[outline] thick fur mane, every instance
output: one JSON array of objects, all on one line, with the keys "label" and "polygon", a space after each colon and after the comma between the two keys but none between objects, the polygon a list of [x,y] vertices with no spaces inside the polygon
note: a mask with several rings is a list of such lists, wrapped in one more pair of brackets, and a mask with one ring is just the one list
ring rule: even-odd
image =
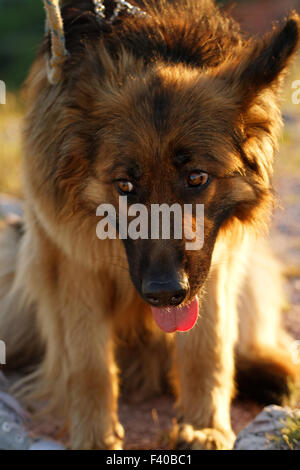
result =
[{"label": "thick fur mane", "polygon": [[[119,53],[122,46],[137,58],[142,58],[146,64],[159,60],[172,64],[182,63],[190,66],[203,67],[217,66],[238,50],[243,44],[239,26],[231,17],[227,17],[224,12],[221,13],[211,0],[176,0],[136,1],[131,3],[138,5],[147,13],[147,17],[131,16],[127,14],[121,14],[118,20],[112,25],[97,18],[94,12],[94,6],[91,0],[66,1],[62,12],[65,26],[67,47],[71,54],[78,55],[86,42],[102,40],[112,56]],[[115,3],[109,0],[106,2],[106,14],[110,17]]]},{"label": "thick fur mane", "polygon": [[[46,55],[50,53],[50,38],[46,37],[41,49],[37,63],[38,74],[33,70],[28,83],[31,82],[28,102],[35,103],[32,115],[40,114],[40,119],[47,119],[52,127],[52,141],[45,145],[53,147],[51,153],[56,158],[47,163],[37,156],[37,166],[42,168],[44,182],[58,194],[58,185],[63,189],[63,193],[69,195],[81,188],[81,180],[91,172],[91,159],[97,158],[99,147],[99,127],[111,119],[111,102],[121,102],[122,86],[132,82],[132,88],[141,90],[140,95],[150,101],[155,89],[159,89],[155,101],[160,116],[162,109],[166,109],[164,93],[168,95],[178,86],[171,77],[184,73],[188,81],[197,85],[197,74],[202,72],[211,74],[213,86],[209,81],[202,86],[213,99],[220,94],[223,101],[214,106],[227,108],[228,98],[236,116],[225,118],[229,123],[235,119],[234,126],[225,133],[231,137],[239,162],[237,170],[245,176],[255,195],[239,206],[237,217],[244,221],[258,221],[259,228],[269,211],[272,199],[271,184],[272,162],[281,123],[276,97],[271,85],[253,100],[251,89],[247,84],[243,87],[238,70],[243,67],[247,74],[252,59],[251,52],[264,47],[264,40],[245,39],[236,22],[225,14],[210,0],[147,0],[134,2],[147,13],[147,17],[131,16],[124,12],[112,26],[95,15],[93,2],[89,0],[70,0],[64,2],[62,11],[66,37],[66,45],[71,57],[65,63],[61,85],[52,91],[40,75],[40,65]],[[41,156],[45,148],[44,139],[32,138],[35,133],[29,112],[28,131],[28,140],[36,148],[35,154]],[[165,68],[164,76],[170,74],[170,80],[165,78],[167,92],[162,90],[159,67]],[[108,17],[113,12],[114,3],[110,0],[105,3]],[[202,105],[196,95],[192,101],[196,112]],[[61,121],[57,134],[51,123]],[[249,95],[251,103],[244,104],[248,98],[244,96],[244,88]],[[101,101],[101,106],[95,104],[96,93]],[[229,165],[228,159],[224,158],[223,166]],[[238,200],[245,190],[239,189]],[[78,181],[74,185],[74,175],[78,175]],[[257,214],[258,209],[262,214],[262,218]],[[52,93],[58,94],[55,100]]]},{"label": "thick fur mane", "polygon": [[[190,122],[185,134],[193,135],[200,142],[208,141],[215,144],[218,128],[223,147],[218,153],[224,173],[236,176],[235,192],[236,209],[223,210],[227,219],[236,218],[261,228],[267,221],[273,198],[271,178],[274,154],[281,126],[281,117],[277,97],[278,86],[299,41],[298,17],[292,16],[283,29],[279,27],[262,39],[244,37],[235,21],[222,12],[210,0],[148,0],[136,2],[147,14],[141,17],[122,13],[113,25],[97,17],[91,0],[70,0],[64,3],[62,11],[69,57],[64,66],[62,82],[54,89],[47,83],[45,58],[50,52],[50,38],[46,37],[29,78],[28,112],[25,133],[32,165],[35,159],[36,170],[54,197],[58,195],[61,201],[71,197],[78,202],[83,182],[97,173],[93,163],[100,160],[99,148],[107,136],[107,126],[116,130],[112,133],[115,147],[120,148],[123,138],[127,139],[127,129],[116,144],[117,134],[125,124],[124,117],[130,115],[139,130],[141,121],[149,117],[146,127],[157,128],[157,120],[161,120],[171,109],[175,109],[181,92],[182,105],[170,125],[173,133],[175,128],[182,133],[186,122]],[[46,135],[41,135],[39,127],[40,120],[44,120],[52,129],[51,142]],[[115,3],[110,0],[106,3],[108,17],[112,13]],[[43,154],[52,155],[49,162]],[[150,133],[145,131],[144,142]],[[126,126],[129,130],[133,126],[128,122]],[[133,113],[138,107],[140,115]],[[183,122],[177,119],[184,114]],[[224,149],[225,140],[230,146]],[[217,114],[220,121],[213,120]],[[202,131],[208,124],[208,131]]]}]

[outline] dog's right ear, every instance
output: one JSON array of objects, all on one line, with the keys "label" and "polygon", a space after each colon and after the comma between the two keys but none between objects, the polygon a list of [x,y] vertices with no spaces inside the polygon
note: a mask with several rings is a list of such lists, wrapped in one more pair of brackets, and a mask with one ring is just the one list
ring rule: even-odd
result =
[{"label": "dog's right ear", "polygon": [[261,91],[266,88],[278,86],[281,78],[288,66],[291,59],[296,51],[300,41],[300,19],[297,13],[293,13],[286,21],[282,28],[278,27],[272,32],[266,35],[261,41],[257,41],[254,45],[250,45],[248,51],[246,50],[244,58],[237,58],[235,62],[227,64],[221,67],[219,71],[221,76],[232,87],[236,87],[239,95],[244,104],[250,101]]}]

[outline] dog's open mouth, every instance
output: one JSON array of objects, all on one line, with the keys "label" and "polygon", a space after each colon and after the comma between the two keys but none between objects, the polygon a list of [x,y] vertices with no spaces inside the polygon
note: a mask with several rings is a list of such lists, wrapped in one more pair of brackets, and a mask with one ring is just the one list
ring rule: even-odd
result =
[{"label": "dog's open mouth", "polygon": [[167,333],[171,333],[177,331],[183,332],[189,330],[193,328],[196,322],[198,314],[199,306],[199,302],[197,296],[192,302],[185,306],[181,307],[175,307],[161,308],[151,307],[154,319],[157,324],[163,331]]}]

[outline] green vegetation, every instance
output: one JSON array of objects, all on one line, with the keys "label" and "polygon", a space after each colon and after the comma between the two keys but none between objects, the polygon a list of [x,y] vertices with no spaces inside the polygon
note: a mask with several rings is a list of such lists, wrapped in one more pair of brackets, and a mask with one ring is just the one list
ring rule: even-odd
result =
[{"label": "green vegetation", "polygon": [[300,450],[300,413],[299,410],[296,414],[296,411],[293,416],[287,416],[285,420],[282,421],[283,428],[275,435],[271,435],[267,434],[266,437],[269,442],[273,442],[277,447],[278,450],[283,450],[287,449],[294,450]]},{"label": "green vegetation", "polygon": [[42,0],[0,0],[0,78],[6,82],[8,89],[13,90],[20,86],[26,75],[36,52],[39,42],[43,36],[44,30],[45,19]]},{"label": "green vegetation", "polygon": [[285,426],[281,431],[282,436],[283,440],[287,443],[290,449],[293,450],[297,448],[300,448],[300,415],[298,416],[292,417],[288,417],[285,422],[284,425]]}]

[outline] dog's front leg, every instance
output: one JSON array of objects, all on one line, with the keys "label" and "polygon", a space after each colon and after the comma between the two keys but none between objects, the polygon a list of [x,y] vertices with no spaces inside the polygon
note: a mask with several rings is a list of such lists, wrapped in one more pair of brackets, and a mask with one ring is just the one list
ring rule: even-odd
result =
[{"label": "dog's front leg", "polygon": [[40,334],[45,344],[45,355],[41,363],[34,392],[37,400],[47,404],[45,411],[61,418],[62,430],[69,430],[72,449],[118,449],[122,447],[123,429],[119,423],[117,414],[118,388],[117,368],[114,360],[111,301],[108,295],[111,291],[110,280],[107,271],[94,273],[89,268],[77,263],[59,251],[39,230],[38,243],[33,243],[27,234],[30,244],[24,244],[24,251],[20,253],[24,257],[22,265],[29,266],[27,259],[32,245],[39,248],[30,269],[26,274],[30,281],[29,285],[38,305],[37,314]]},{"label": "dog's front leg", "polygon": [[64,414],[68,413],[72,449],[109,449],[113,450],[122,448],[123,430],[118,420],[117,409],[118,389],[117,370],[114,359],[112,329],[105,290],[105,277],[100,281],[91,274],[65,262],[59,271],[59,280],[58,287],[51,297],[52,301],[52,312],[48,310],[47,315],[47,322],[44,314],[44,332],[47,337],[47,347],[44,368],[48,373],[48,382],[52,388],[51,395],[61,396],[60,401],[65,404]]},{"label": "dog's front leg", "polygon": [[122,448],[123,429],[118,420],[117,411],[117,396],[118,392],[117,371],[114,361],[111,329],[107,317],[100,312],[90,311],[85,305],[74,302],[72,310],[68,304],[68,317],[65,325],[66,345],[68,360],[68,390],[70,402],[69,416],[70,420],[71,442],[72,449],[108,449],[113,450]]},{"label": "dog's front leg", "polygon": [[229,316],[234,312],[222,311],[216,300],[210,300],[202,307],[200,317],[194,329],[187,333],[177,334],[175,353],[174,373],[177,396],[178,422],[171,435],[174,447],[180,449],[228,449],[232,448],[235,438],[231,428],[230,415],[230,406],[233,392],[234,374],[234,346],[236,334],[235,318]]}]

